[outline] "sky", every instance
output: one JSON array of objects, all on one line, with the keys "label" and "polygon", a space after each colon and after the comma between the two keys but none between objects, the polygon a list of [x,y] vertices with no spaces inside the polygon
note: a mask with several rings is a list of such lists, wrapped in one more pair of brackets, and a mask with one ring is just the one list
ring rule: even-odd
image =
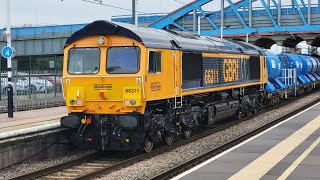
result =
[{"label": "sky", "polygon": [[[123,10],[90,3],[84,1],[97,1],[95,0],[10,0],[11,4],[11,24],[18,26],[26,24],[29,25],[48,25],[77,24],[88,23],[97,20],[110,20],[111,16],[131,14],[131,6],[132,0],[102,0],[103,4],[112,5],[130,10]],[[170,12],[194,0],[138,0],[138,13],[165,13]],[[6,10],[6,4],[7,0],[0,0],[0,29],[4,28],[7,19]],[[203,9],[212,11],[220,9],[220,4],[221,0],[214,0],[203,7]],[[291,0],[281,0],[283,5],[285,5],[291,2]],[[258,0],[254,5],[261,6]],[[311,0],[313,4],[318,0]],[[236,2],[240,0],[232,0],[232,2]],[[226,1],[225,6],[229,5]],[[306,2],[309,0],[303,0]]]},{"label": "sky", "polygon": [[[113,15],[126,15],[131,14],[131,6],[132,0],[101,0],[105,4],[116,6],[130,10],[122,10],[100,5],[94,4],[80,0],[11,0],[11,24],[16,25],[31,24],[36,25],[55,24],[59,25],[64,24],[75,24],[88,23],[97,20],[110,20]],[[173,0],[138,0],[138,13],[160,13],[173,11],[185,3],[191,2],[193,0],[179,0],[180,2]],[[0,0],[0,29],[4,28],[7,18],[6,7],[7,0]]]}]

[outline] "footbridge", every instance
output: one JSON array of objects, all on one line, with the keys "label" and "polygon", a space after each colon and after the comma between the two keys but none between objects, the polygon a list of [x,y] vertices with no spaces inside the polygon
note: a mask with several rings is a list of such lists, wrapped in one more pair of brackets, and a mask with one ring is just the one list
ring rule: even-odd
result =
[{"label": "footbridge", "polygon": [[149,27],[171,30],[179,30],[201,34],[201,35],[216,36],[247,41],[255,44],[261,47],[269,49],[272,45],[276,43],[285,47],[295,48],[298,43],[305,41],[314,47],[320,47],[320,0],[290,0],[289,2],[285,0],[195,0],[168,14],[149,24]]}]

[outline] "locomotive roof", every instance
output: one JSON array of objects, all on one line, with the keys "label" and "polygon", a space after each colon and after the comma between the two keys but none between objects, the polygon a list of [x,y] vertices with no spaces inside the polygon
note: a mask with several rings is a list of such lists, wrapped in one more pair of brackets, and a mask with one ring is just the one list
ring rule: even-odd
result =
[{"label": "locomotive roof", "polygon": [[143,44],[147,48],[154,48],[169,49],[186,51],[193,52],[209,52],[241,54],[260,55],[264,52],[261,49],[248,43],[236,42],[209,36],[200,36],[189,33],[184,32],[160,30],[158,29],[141,27],[137,27],[131,24],[115,23],[107,21],[99,20],[100,21],[95,21],[87,25],[83,28],[76,32],[70,37],[66,40],[66,45],[70,44],[78,40],[89,36],[96,35],[118,35],[130,38],[135,40]]}]

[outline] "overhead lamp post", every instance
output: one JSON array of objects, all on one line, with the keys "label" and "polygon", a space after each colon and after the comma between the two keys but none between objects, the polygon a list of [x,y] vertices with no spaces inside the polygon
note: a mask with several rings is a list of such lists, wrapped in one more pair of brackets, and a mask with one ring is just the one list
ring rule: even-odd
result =
[{"label": "overhead lamp post", "polygon": [[139,0],[132,0],[132,24],[135,24],[133,25],[138,26],[138,22],[137,7],[137,1]]}]

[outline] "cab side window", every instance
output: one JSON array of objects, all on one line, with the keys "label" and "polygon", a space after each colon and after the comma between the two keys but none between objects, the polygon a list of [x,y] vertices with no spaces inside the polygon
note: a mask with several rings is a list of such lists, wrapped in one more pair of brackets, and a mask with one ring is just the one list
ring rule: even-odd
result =
[{"label": "cab side window", "polygon": [[151,74],[160,73],[161,71],[161,52],[151,51],[149,51],[149,65],[148,72]]}]

